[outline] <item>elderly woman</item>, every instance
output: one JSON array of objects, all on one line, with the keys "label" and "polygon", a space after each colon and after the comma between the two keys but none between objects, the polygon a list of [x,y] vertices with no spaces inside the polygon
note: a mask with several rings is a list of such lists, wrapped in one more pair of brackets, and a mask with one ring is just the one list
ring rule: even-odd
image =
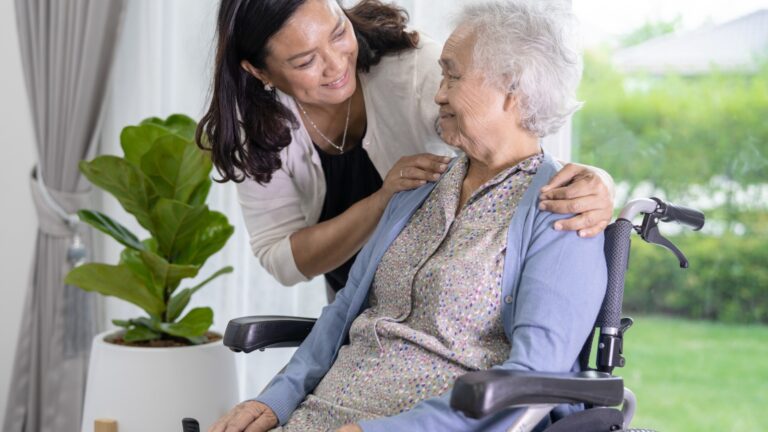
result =
[{"label": "elderly woman", "polygon": [[434,101],[440,106],[441,138],[462,152],[438,182],[394,196],[372,237],[352,267],[348,283],[331,305],[325,308],[314,329],[286,367],[257,399],[239,404],[210,430],[215,431],[264,431],[280,425],[283,431],[477,431],[502,430],[521,411],[514,409],[477,421],[451,410],[448,401],[454,380],[465,372],[493,368],[565,372],[578,367],[577,355],[595,320],[604,294],[606,278],[601,236],[583,240],[574,233],[552,230],[553,223],[564,217],[538,209],[538,190],[558,171],[558,163],[540,149],[540,138],[556,131],[579,105],[573,97],[581,72],[580,58],[567,31],[572,17],[553,2],[499,2],[466,8],[440,56],[443,79]]}]

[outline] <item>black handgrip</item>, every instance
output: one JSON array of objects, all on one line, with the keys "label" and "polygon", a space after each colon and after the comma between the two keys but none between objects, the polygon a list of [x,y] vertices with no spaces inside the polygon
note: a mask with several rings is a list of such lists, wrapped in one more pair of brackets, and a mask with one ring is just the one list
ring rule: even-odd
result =
[{"label": "black handgrip", "polygon": [[691,228],[695,231],[701,230],[705,223],[705,217],[702,212],[692,208],[663,202],[663,201],[657,198],[651,198],[659,204],[661,216],[660,220],[664,222],[677,222]]},{"label": "black handgrip", "polygon": [[182,421],[183,432],[199,432],[200,430],[199,424],[197,420],[193,418],[184,418]]},{"label": "black handgrip", "polygon": [[630,247],[630,237],[633,232],[633,227],[631,222],[625,219],[619,219],[605,230],[605,238],[604,249],[608,274],[606,292],[596,325],[598,327],[619,328],[621,320],[626,271],[628,266]]}]

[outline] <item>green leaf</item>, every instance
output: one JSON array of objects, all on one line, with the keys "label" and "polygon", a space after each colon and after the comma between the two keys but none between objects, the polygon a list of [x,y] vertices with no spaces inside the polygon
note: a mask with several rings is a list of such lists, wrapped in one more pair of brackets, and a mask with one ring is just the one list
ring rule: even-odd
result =
[{"label": "green leaf", "polygon": [[192,142],[186,140],[176,135],[168,135],[157,139],[152,147],[142,156],[140,166],[143,173],[150,179],[158,193],[162,197],[187,203],[201,184],[210,181],[209,176],[212,166],[210,158]]},{"label": "green leaf", "polygon": [[127,247],[137,250],[142,250],[146,247],[139,241],[138,237],[125,227],[108,216],[97,211],[85,210],[81,210],[77,212],[80,220],[109,235],[120,243]]},{"label": "green leaf", "polygon": [[113,195],[125,210],[137,218],[138,222],[149,231],[153,232],[150,214],[150,210],[157,199],[157,194],[151,183],[139,169],[124,159],[118,157],[106,155],[100,156],[89,162],[81,161],[79,166],[81,171],[89,181]]},{"label": "green leaf", "polygon": [[165,128],[189,141],[194,141],[197,124],[194,120],[187,116],[182,114],[173,114],[165,120],[155,117],[148,118],[142,121],[140,125],[155,125]]},{"label": "green leaf", "polygon": [[120,264],[125,266],[131,270],[143,283],[156,298],[164,299],[164,281],[149,268],[142,258],[140,251],[128,248],[121,251],[120,260]]},{"label": "green leaf", "polygon": [[156,124],[143,124],[138,126],[129,126],[122,129],[120,137],[121,144],[125,157],[125,159],[137,167],[139,167],[141,162],[141,158],[150,150],[158,139],[174,133],[166,127]]},{"label": "green leaf", "polygon": [[145,327],[146,328],[158,332],[162,332],[162,328],[158,319],[153,319],[145,317],[140,317],[134,319],[128,320],[132,325]]},{"label": "green leaf", "polygon": [[122,338],[127,342],[138,342],[151,340],[155,340],[161,338],[161,334],[142,326],[135,326],[135,327],[128,329]]},{"label": "green leaf", "polygon": [[[197,232],[207,227],[211,218],[210,212],[206,206],[193,207],[178,201],[161,198],[153,210],[151,215],[153,223],[157,228],[156,233],[159,249],[164,256],[169,257],[171,261],[178,262],[178,254],[190,247]],[[190,264],[191,262],[184,262]]]},{"label": "green leaf", "polygon": [[131,326],[131,324],[130,322],[125,320],[113,319],[112,322],[115,325],[120,327],[127,328]]},{"label": "green leaf", "polygon": [[214,279],[224,274],[230,273],[234,270],[230,265],[219,270],[197,285],[191,288],[186,288],[180,291],[172,297],[168,303],[166,315],[166,321],[171,322],[176,320],[187,306],[190,300],[192,295],[205,285]]},{"label": "green leaf", "polygon": [[77,286],[86,291],[98,292],[104,295],[116,297],[129,302],[138,306],[151,315],[160,316],[165,310],[165,304],[161,298],[156,297],[140,278],[133,273],[126,265],[115,266],[97,263],[88,263],[73,269],[67,274],[64,280],[66,284]]},{"label": "green leaf", "polygon": [[174,323],[165,323],[161,324],[162,331],[174,336],[188,338],[193,338],[203,336],[209,329],[213,322],[213,312],[211,308],[207,307],[193,309],[178,322]]},{"label": "green leaf", "polygon": [[179,317],[190,301],[193,291],[189,288],[185,288],[171,297],[168,303],[165,321],[170,322],[174,322]]},{"label": "green leaf", "polygon": [[182,263],[201,265],[211,256],[223,248],[227,241],[234,232],[234,227],[228,223],[226,216],[216,211],[210,211],[206,217],[205,226],[195,232],[193,237],[181,251],[177,257],[177,262]]},{"label": "green leaf", "polygon": [[205,205],[205,203],[212,185],[212,181],[209,176],[205,182],[200,183],[196,189],[192,193],[186,203],[193,206],[200,206]]},{"label": "green leaf", "polygon": [[153,275],[153,278],[161,288],[163,287],[163,298],[174,291],[178,286],[182,279],[196,276],[200,267],[193,265],[187,265],[171,264],[162,257],[154,253],[147,251],[140,251],[141,259]]}]

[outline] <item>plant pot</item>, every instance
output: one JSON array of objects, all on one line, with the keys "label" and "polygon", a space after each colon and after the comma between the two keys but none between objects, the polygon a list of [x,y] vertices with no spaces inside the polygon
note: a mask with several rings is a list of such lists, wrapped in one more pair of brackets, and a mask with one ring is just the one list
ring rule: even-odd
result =
[{"label": "plant pot", "polygon": [[93,432],[95,418],[108,418],[118,420],[118,432],[170,432],[181,431],[181,420],[185,417],[194,417],[200,421],[201,430],[205,430],[239,401],[234,356],[220,341],[195,346],[164,348],[144,348],[123,346],[106,342],[104,338],[115,332],[110,331],[97,335],[93,340],[89,366],[83,416],[82,432]]}]

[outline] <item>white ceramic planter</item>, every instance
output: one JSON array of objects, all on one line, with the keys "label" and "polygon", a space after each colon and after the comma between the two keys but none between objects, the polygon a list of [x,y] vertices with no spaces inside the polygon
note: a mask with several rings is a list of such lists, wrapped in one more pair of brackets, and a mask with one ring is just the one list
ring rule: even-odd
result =
[{"label": "white ceramic planter", "polygon": [[221,341],[197,346],[166,348],[142,348],[121,346],[105,342],[104,337],[114,332],[109,331],[96,336],[93,341],[89,367],[83,416],[82,432],[93,432],[95,418],[108,418],[118,420],[118,432],[174,432],[182,430],[181,419],[185,417],[195,417],[199,422],[204,432],[217,419],[237,403],[238,395],[234,354],[224,347]]}]

